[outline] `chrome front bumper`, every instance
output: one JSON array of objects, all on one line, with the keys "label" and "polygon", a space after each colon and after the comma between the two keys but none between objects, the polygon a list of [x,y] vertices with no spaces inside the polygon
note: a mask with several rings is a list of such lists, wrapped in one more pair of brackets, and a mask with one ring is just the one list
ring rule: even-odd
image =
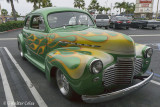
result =
[{"label": "chrome front bumper", "polygon": [[97,103],[107,101],[121,97],[135,91],[139,89],[148,83],[149,83],[152,78],[154,74],[153,72],[149,75],[151,76],[149,76],[142,81],[134,85],[124,89],[109,93],[98,95],[82,95],[82,100],[87,103]]}]

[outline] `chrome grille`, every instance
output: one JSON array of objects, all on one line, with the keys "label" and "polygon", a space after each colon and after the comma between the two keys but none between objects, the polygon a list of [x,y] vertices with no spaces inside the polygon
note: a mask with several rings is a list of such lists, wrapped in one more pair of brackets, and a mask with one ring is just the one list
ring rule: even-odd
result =
[{"label": "chrome grille", "polygon": [[116,64],[110,67],[104,71],[103,78],[104,86],[109,87],[107,86],[114,85],[127,85],[131,83],[132,81],[133,74],[134,68],[134,58],[118,58],[118,60]]},{"label": "chrome grille", "polygon": [[140,74],[140,73],[142,69],[142,65],[143,61],[142,58],[136,58],[135,62],[135,66],[134,75],[136,75]]}]

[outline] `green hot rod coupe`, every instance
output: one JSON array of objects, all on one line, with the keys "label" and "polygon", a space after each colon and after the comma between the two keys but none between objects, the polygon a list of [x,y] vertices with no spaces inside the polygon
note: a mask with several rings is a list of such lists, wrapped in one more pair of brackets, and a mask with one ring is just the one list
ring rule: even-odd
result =
[{"label": "green hot rod coupe", "polygon": [[44,72],[48,80],[50,80],[55,77],[58,87],[60,91],[67,99],[72,99],[80,95],[84,102],[91,103],[96,103],[105,101],[121,97],[142,87],[146,84],[151,80],[153,76],[153,72],[150,73],[150,75],[144,76],[144,74],[147,70],[150,64],[151,58],[153,51],[150,47],[140,44],[136,44],[131,37],[120,33],[107,30],[98,29],[95,24],[90,14],[82,10],[71,8],[66,8],[50,7],[36,10],[30,13],[26,16],[23,30],[18,36],[18,45],[22,58],[29,61],[42,71]]}]

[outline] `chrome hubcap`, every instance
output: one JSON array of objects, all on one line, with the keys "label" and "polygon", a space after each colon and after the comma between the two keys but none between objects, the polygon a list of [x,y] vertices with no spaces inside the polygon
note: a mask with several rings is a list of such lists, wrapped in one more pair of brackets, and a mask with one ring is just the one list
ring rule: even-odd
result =
[{"label": "chrome hubcap", "polygon": [[22,58],[23,56],[22,47],[20,45],[20,54]]},{"label": "chrome hubcap", "polygon": [[57,79],[57,83],[60,90],[63,95],[67,95],[69,91],[69,84],[65,76],[63,76],[65,75],[60,72],[62,71],[58,71],[57,76],[56,74]]}]

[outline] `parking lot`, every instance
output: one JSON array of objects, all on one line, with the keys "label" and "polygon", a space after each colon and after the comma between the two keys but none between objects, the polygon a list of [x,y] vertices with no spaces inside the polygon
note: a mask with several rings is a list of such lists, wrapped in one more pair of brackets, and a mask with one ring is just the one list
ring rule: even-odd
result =
[{"label": "parking lot", "polygon": [[[159,98],[160,100],[160,56],[160,29],[153,30],[151,29],[144,29],[130,28],[129,30],[119,29],[113,29],[109,28],[108,30],[112,30],[126,34],[132,37],[135,42],[143,44],[150,46],[154,49],[154,52],[149,70],[146,72],[149,74],[152,68],[155,74],[153,80],[147,85],[141,89],[124,97],[110,101],[96,104],[87,104],[81,101],[69,101],[62,96],[59,91],[54,81],[50,82],[46,80],[44,73],[43,73],[29,62],[24,60],[20,56],[19,51],[17,45],[17,41],[16,37],[21,31],[21,29],[2,33],[0,33],[0,87],[0,91],[1,95],[0,100],[0,107],[7,107],[7,103],[12,105],[14,102],[18,105],[25,105],[39,107],[37,106],[46,107],[73,107],[97,107],[95,106],[102,107],[136,107],[134,106],[141,107],[159,107],[160,103]],[[5,102],[7,101],[15,101],[13,102]]]}]

